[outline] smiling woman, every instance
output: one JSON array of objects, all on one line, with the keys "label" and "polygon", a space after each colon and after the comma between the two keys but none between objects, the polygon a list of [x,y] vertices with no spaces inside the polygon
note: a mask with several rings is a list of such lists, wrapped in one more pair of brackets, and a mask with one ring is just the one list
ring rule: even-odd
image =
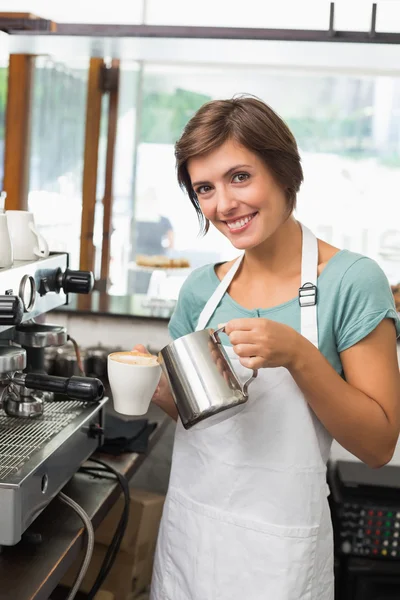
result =
[{"label": "smiling woman", "polygon": [[[199,181],[196,172],[189,174],[189,166],[195,157],[197,161],[205,157],[215,150],[220,150],[214,157],[220,172],[224,163],[217,161],[226,154],[222,146],[227,142],[250,152],[244,153],[243,159],[251,154],[249,164],[231,164],[227,171],[223,172],[222,179],[236,179],[237,183],[244,183],[252,174],[242,171],[248,167],[254,168],[254,150],[256,154],[258,166],[262,163],[268,166],[269,170],[279,184],[287,200],[288,214],[295,208],[297,193],[303,180],[303,174],[296,142],[292,134],[285,124],[272,109],[255,98],[246,97],[233,99],[228,101],[212,101],[204,105],[185,127],[184,133],[176,145],[175,153],[177,161],[178,181],[188,194],[198,214],[201,224],[203,224],[203,212],[200,206],[198,196],[211,191],[210,181]],[[206,219],[203,230],[208,231],[207,215]],[[226,157],[225,164],[229,163],[228,159],[234,157]],[[201,167],[198,171],[201,180]]]},{"label": "smiling woman", "polygon": [[[157,546],[151,600],[217,598],[224,600],[271,598],[278,600],[333,600],[333,540],[326,486],[326,467],[333,438],[371,467],[379,467],[391,459],[400,431],[400,379],[396,350],[396,333],[400,335],[400,324],[387,278],[374,260],[325,243],[294,218],[293,211],[303,175],[296,143],[288,127],[267,105],[251,96],[206,103],[190,120],[176,146],[178,177],[196,210],[206,232],[212,223],[241,254],[234,261],[202,267],[192,272],[183,285],[169,328],[172,339],[225,322],[225,349],[241,382],[247,381],[252,370],[258,370],[243,411],[210,428],[187,432],[178,420],[169,487]],[[177,419],[176,407],[164,378],[152,400]]]}]

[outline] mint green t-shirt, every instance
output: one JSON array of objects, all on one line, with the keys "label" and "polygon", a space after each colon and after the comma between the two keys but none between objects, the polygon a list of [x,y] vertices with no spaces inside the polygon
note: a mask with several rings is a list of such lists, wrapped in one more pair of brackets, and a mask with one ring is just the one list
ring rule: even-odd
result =
[{"label": "mint green t-shirt", "polygon": [[[319,340],[319,349],[338,373],[343,373],[339,354],[357,343],[371,333],[384,318],[393,319],[396,325],[397,335],[400,336],[400,320],[395,309],[394,299],[386,275],[374,260],[347,250],[341,250],[330,259],[317,281],[318,295],[317,311]],[[196,328],[199,317],[206,303],[220,282],[214,270],[215,265],[211,264],[197,269],[191,273],[182,286],[176,308],[169,324],[170,335],[174,339],[193,332]],[[271,308],[250,310],[243,307],[226,293],[217,307],[207,326],[217,328],[218,324],[237,318],[262,317],[286,324],[300,333],[300,307],[297,297]],[[229,338],[222,334],[221,339],[225,345],[229,345]]]}]

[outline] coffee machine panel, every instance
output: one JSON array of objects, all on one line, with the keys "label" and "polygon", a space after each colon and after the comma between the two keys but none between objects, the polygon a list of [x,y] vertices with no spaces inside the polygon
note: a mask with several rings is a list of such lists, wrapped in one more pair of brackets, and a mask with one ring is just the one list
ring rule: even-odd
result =
[{"label": "coffee machine panel", "polygon": [[93,286],[93,277],[90,272],[69,270],[68,265],[68,253],[55,253],[46,258],[28,262],[16,261],[10,269],[0,269],[0,340],[4,331],[22,322],[33,319],[40,315],[60,306],[68,304],[68,293],[89,293]]},{"label": "coffee machine panel", "polygon": [[84,376],[60,377],[47,374],[44,367],[44,352],[47,347],[64,345],[69,338],[65,327],[39,322],[37,317],[68,302],[68,293],[89,293],[93,286],[93,275],[89,272],[69,270],[67,253],[53,253],[49,257],[29,262],[15,262],[11,268],[0,270],[0,503],[0,545],[15,545],[26,530],[82,464],[102,443],[104,424],[104,408],[106,401],[103,385],[99,379]]}]

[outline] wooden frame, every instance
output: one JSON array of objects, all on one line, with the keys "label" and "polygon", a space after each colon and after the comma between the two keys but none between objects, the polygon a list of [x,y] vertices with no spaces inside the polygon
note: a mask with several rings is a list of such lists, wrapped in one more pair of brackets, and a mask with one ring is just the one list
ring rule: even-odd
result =
[{"label": "wooden frame", "polygon": [[[93,243],[94,223],[96,200],[99,145],[101,117],[102,91],[100,85],[101,70],[105,64],[102,58],[90,58],[86,111],[86,119],[83,174],[82,195],[82,205],[80,251],[80,270],[94,272],[95,262],[95,247]],[[87,295],[78,295],[78,310],[88,310],[91,305],[91,294]]]},{"label": "wooden frame", "polygon": [[93,271],[95,263],[95,248],[93,242],[94,218],[96,199],[98,164],[98,157],[101,117],[102,91],[100,87],[100,74],[104,63],[102,58],[92,58],[90,61],[87,100],[84,157],[82,203],[81,231],[80,250],[80,270]]},{"label": "wooden frame", "polygon": [[29,185],[30,149],[32,85],[33,67],[35,56],[11,54],[9,60],[8,83],[6,115],[5,132],[4,177],[4,189],[7,193],[6,210],[27,210]]},{"label": "wooden frame", "polygon": [[57,24],[54,22],[31,13],[21,12],[0,12],[0,29],[8,33],[19,31],[49,32],[54,33],[57,31]]}]

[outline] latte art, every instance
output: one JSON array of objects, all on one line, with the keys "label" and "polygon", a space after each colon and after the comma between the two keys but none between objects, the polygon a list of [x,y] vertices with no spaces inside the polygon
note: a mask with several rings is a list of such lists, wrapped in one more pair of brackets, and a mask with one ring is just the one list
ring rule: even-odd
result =
[{"label": "latte art", "polygon": [[146,353],[142,353],[135,351],[128,351],[124,352],[115,352],[110,355],[110,359],[113,361],[129,365],[146,366],[158,366],[158,361],[157,356],[150,354]]}]

